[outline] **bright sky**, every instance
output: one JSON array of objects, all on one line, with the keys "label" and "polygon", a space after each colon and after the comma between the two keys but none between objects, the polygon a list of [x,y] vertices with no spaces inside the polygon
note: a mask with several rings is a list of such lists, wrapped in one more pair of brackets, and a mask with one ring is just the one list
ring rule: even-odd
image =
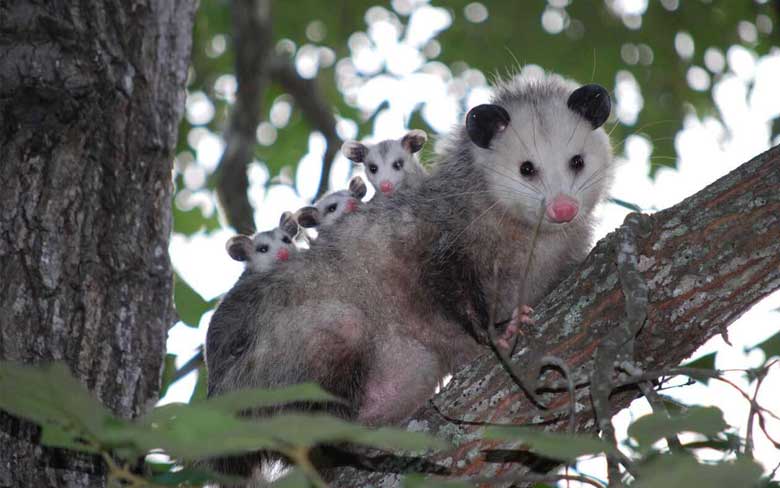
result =
[{"label": "bright sky", "polygon": [[[375,6],[366,13],[367,31],[355,33],[350,39],[351,57],[336,61],[331,50],[310,45],[301,46],[295,60],[301,75],[315,77],[318,69],[336,62],[337,81],[345,97],[368,116],[386,100],[390,105],[377,116],[369,141],[401,137],[414,107],[423,104],[422,116],[439,135],[445,133],[460,120],[459,100],[465,97],[469,108],[487,100],[490,93],[484,74],[469,68],[456,75],[445,65],[431,59],[441,50],[434,36],[452,23],[448,11],[416,0],[393,0],[395,12]],[[690,86],[710,82],[710,73],[727,72],[713,87],[713,96],[723,118],[688,116],[674,143],[679,157],[677,170],[660,169],[654,181],[649,179],[651,142],[637,134],[624,141],[612,140],[618,155],[625,142],[625,151],[611,195],[638,204],[648,211],[670,207],[779,141],[771,141],[770,120],[780,114],[780,49],[760,58],[747,49],[737,46],[707,57],[707,67],[687,73]],[[177,272],[206,299],[217,297],[231,288],[244,267],[229,258],[223,246],[233,231],[225,228],[210,235],[173,235],[169,252]],[[319,178],[325,139],[315,132],[309,138],[308,149],[295,174],[295,187],[275,183],[265,188],[270,175],[263,164],[257,161],[250,166],[250,194],[259,230],[274,228],[282,211],[300,209],[314,195]],[[716,368],[743,368],[761,365],[763,352],[744,350],[780,330],[780,294],[775,294],[744,315],[730,329],[731,348],[718,336],[701,347],[695,357],[718,350]],[[725,412],[727,421],[744,431],[750,405],[730,388],[715,381],[709,386],[693,385],[664,392],[687,403],[720,406]],[[198,189],[215,168],[224,146],[219,136],[204,129],[195,129],[187,136],[199,165],[190,165],[184,174],[187,187]],[[204,340],[211,312],[204,315],[197,330],[179,323],[169,332],[168,351],[178,356],[177,365],[184,364]],[[628,72],[620,72],[615,81],[616,115],[627,124],[635,120],[644,102],[637,83]],[[289,100],[281,96],[269,110],[269,120],[258,131],[258,142],[271,145],[288,120],[291,108]],[[187,116],[192,123],[206,123],[214,116],[214,106],[203,93],[190,93],[187,103]],[[599,210],[601,222],[597,234],[600,238],[621,224],[628,210],[609,203]],[[624,439],[628,422],[651,411],[646,401],[640,399],[613,419],[618,433]],[[757,459],[770,471],[780,462],[780,455],[760,432],[755,437]],[[764,382],[758,401],[780,410],[776,395],[780,388],[780,368],[776,368]],[[197,379],[194,373],[173,385],[162,402],[187,401]],[[330,177],[331,190],[345,188],[352,166],[341,154]],[[184,205],[200,205],[209,212],[216,210],[213,195],[196,190]],[[642,13],[648,0],[617,0],[612,7],[625,13]],[[467,6],[463,16],[476,23],[490,14],[483,4],[473,3]],[[234,97],[235,79],[227,74],[217,79],[216,88],[229,100]],[[579,463],[583,472],[604,477],[603,459]],[[340,120],[338,130],[343,138],[356,137],[355,121]],[[684,38],[674,40],[681,55],[694,47]],[[548,16],[542,19],[545,28],[554,33],[556,20]],[[780,422],[769,420],[769,430],[780,439]],[[738,374],[731,378],[746,390],[750,385]],[[313,22],[306,31],[315,40],[319,26]],[[540,72],[540,66],[524,66],[524,73]]]}]

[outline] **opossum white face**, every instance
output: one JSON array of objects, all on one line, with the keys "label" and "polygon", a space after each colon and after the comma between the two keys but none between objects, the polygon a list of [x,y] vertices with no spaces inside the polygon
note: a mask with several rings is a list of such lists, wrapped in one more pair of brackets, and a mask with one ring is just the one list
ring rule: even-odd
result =
[{"label": "opossum white face", "polygon": [[346,141],[342,147],[343,154],[352,161],[364,164],[367,177],[376,190],[387,196],[391,195],[403,186],[407,176],[415,176],[410,170],[413,166],[420,164],[415,160],[414,153],[418,152],[424,145],[427,140],[426,132],[419,130],[412,130],[399,140],[386,140],[374,145],[367,146],[355,141]]},{"label": "opossum white face", "polygon": [[292,253],[297,250],[293,242],[294,238],[298,231],[298,224],[290,212],[285,212],[282,216],[279,227],[269,231],[258,233],[252,236],[241,235],[230,238],[226,244],[227,253],[235,260],[245,262],[248,270],[255,272],[262,272],[270,269],[277,263],[287,261]]},{"label": "opossum white face", "polygon": [[356,211],[362,203],[361,199],[365,196],[367,189],[364,181],[358,176],[351,178],[349,185],[349,189],[337,191],[324,196],[311,207],[304,207],[298,211],[297,219],[301,226],[309,228],[316,227],[325,227],[333,224],[344,215]]},{"label": "opossum white face", "polygon": [[607,134],[601,127],[609,115],[611,106],[608,91],[597,85],[588,85],[578,88],[558,77],[550,77],[544,80],[513,82],[500,88],[493,104],[481,105],[472,109],[467,116],[467,132],[472,142],[475,162],[483,169],[489,189],[495,198],[518,217],[529,223],[536,222],[540,211],[544,212],[542,231],[556,230],[589,215],[608,187],[612,176],[612,154]]}]

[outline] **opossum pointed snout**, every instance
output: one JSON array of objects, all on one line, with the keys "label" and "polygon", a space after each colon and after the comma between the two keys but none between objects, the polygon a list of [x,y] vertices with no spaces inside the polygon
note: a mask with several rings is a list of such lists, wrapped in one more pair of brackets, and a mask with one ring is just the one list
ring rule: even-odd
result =
[{"label": "opossum pointed snout", "polygon": [[286,261],[289,259],[290,255],[289,250],[286,248],[282,248],[277,252],[276,257],[278,261]]},{"label": "opossum pointed snout", "polygon": [[565,195],[558,195],[547,205],[546,212],[548,219],[555,223],[564,223],[572,221],[577,216],[579,209],[579,203],[572,197]]},{"label": "opossum pointed snout", "polygon": [[384,194],[388,195],[392,193],[394,189],[394,185],[389,181],[382,181],[379,186],[380,191]]}]

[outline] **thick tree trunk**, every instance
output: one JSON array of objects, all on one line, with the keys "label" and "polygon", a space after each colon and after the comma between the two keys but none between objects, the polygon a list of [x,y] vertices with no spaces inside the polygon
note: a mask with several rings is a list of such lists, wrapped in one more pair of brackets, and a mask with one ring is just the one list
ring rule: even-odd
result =
[{"label": "thick tree trunk", "polygon": [[[566,279],[537,307],[538,324],[523,331],[512,363],[531,391],[542,385],[557,384],[555,392],[538,395],[547,409],[540,409],[515,384],[493,355],[488,353],[455,375],[445,389],[431,401],[433,405],[418,411],[408,426],[450,440],[457,448],[426,458],[456,478],[524,475],[528,471],[517,452],[519,442],[484,441],[485,423],[528,424],[549,430],[566,431],[569,421],[570,396],[555,366],[537,380],[539,370],[548,358],[566,366],[577,385],[575,424],[577,431],[598,431],[591,398],[603,377],[612,377],[616,371],[612,357],[601,363],[598,359],[620,335],[628,339],[619,341],[633,366],[647,372],[676,366],[711,337],[722,332],[759,300],[780,288],[780,145],[759,156],[679,204],[651,216],[632,215],[620,229],[601,240],[578,270]],[[367,474],[346,468],[337,486],[399,486],[399,475],[377,473]],[[612,396],[609,415],[624,407],[639,394],[635,388]],[[635,262],[633,281],[619,270],[633,250]],[[635,316],[639,310],[639,330],[625,331],[628,316]],[[633,304],[626,306],[626,288]],[[646,307],[641,306],[643,295],[647,297]],[[632,227],[634,240],[625,230]]]},{"label": "thick tree trunk", "polygon": [[[63,359],[101,401],[122,417],[134,417],[156,402],[167,329],[175,319],[172,304],[172,272],[167,251],[170,227],[172,153],[183,106],[196,0],[42,0],[38,1],[0,0],[0,311],[0,359],[32,363]],[[0,487],[104,486],[101,464],[90,458],[37,446],[38,429],[0,412]]]}]

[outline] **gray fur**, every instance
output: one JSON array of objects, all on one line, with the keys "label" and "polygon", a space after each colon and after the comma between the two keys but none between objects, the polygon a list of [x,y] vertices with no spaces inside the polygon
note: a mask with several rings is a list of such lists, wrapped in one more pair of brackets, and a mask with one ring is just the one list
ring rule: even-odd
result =
[{"label": "gray fur", "polygon": [[[488,150],[473,144],[462,124],[452,135],[431,176],[359,211],[343,216],[340,225],[322,229],[317,247],[293,256],[287,265],[266,273],[245,275],[226,296],[212,318],[206,343],[210,396],[245,387],[270,387],[313,380],[348,401],[350,407],[337,413],[371,426],[400,423],[426,402],[444,375],[461,367],[483,350],[490,307],[497,301],[497,321],[508,319],[519,304],[534,305],[574,265],[583,259],[591,244],[592,207],[603,198],[611,177],[612,157],[608,137],[566,106],[567,97],[578,86],[555,75],[537,80],[516,79],[498,84],[493,102],[505,108],[512,118],[507,128],[495,136]],[[543,220],[530,268],[525,276],[533,231],[543,207],[559,193],[569,194],[580,202],[580,214],[566,225]],[[517,169],[524,160],[538,162],[540,179],[523,181]],[[567,164],[574,154],[583,154],[586,169],[575,175]],[[494,263],[498,265],[498,292],[493,274]]]}]

